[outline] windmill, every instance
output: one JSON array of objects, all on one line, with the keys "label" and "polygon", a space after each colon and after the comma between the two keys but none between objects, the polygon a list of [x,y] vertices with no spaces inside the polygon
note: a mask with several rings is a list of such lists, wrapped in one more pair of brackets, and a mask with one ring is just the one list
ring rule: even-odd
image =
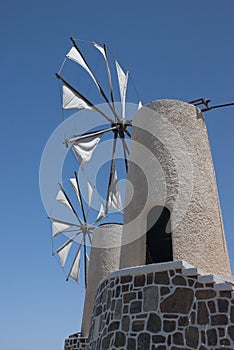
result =
[{"label": "windmill", "polygon": [[[109,210],[111,207],[118,212],[122,213],[122,202],[118,184],[117,168],[115,159],[117,142],[120,142],[123,153],[125,176],[128,170],[128,158],[129,152],[127,141],[131,136],[131,129],[132,121],[126,118],[126,95],[129,78],[129,72],[122,69],[118,61],[114,60],[121,104],[121,108],[117,109],[117,103],[115,103],[112,72],[109,62],[108,51],[106,44],[103,47],[94,42],[91,43],[92,47],[100,53],[104,63],[106,72],[108,95],[104,90],[99,81],[95,76],[77,44],[75,39],[71,38],[73,46],[67,54],[62,66],[56,75],[62,87],[62,107],[63,111],[70,110],[82,110],[82,109],[94,111],[101,115],[106,124],[104,128],[99,129],[79,135],[75,134],[69,138],[65,138],[64,143],[66,147],[71,147],[74,155],[79,164],[79,169],[85,172],[86,163],[91,161],[94,152],[104,134],[110,134],[113,141],[112,146],[110,167],[108,177],[106,183],[106,195],[104,201],[100,200],[100,209],[95,220],[89,224],[89,215],[92,199],[92,195],[95,189],[87,177],[88,197],[88,203],[86,213],[85,210],[85,203],[82,197],[77,171],[75,177],[70,179],[70,183],[76,196],[78,202],[79,210],[74,206],[68,192],[64,187],[63,184],[59,184],[59,190],[55,201],[63,204],[70,210],[74,218],[73,222],[50,216],[49,218],[52,223],[52,237],[54,241],[61,235],[66,237],[65,241],[61,244],[53,251],[53,255],[57,255],[63,268],[69,265],[67,275],[67,279],[72,278],[78,282],[80,274],[80,264],[82,258],[83,264],[85,287],[87,284],[88,262],[89,261],[87,245],[91,245],[93,229],[105,218],[108,218]],[[106,104],[108,108],[108,112],[104,111],[96,105],[62,76],[62,71],[65,63],[71,61],[75,62],[81,70],[86,71],[89,77],[94,84],[99,95]],[[77,245],[72,257],[68,263],[68,257],[71,255],[72,247]],[[141,107],[140,101],[137,108]]]},{"label": "windmill", "polygon": [[[93,188],[89,182],[87,182],[88,196],[88,201],[87,210],[85,211],[84,201],[81,194],[77,172],[74,172],[74,177],[69,179],[70,184],[75,194],[77,200],[75,206],[73,203],[63,185],[59,183],[59,190],[56,197],[56,200],[67,207],[71,212],[73,214],[74,220],[66,221],[49,216],[52,224],[52,237],[54,241],[62,234],[66,241],[52,252],[53,255],[58,255],[62,268],[64,268],[66,264],[68,256],[71,251],[72,246],[75,246],[73,250],[73,255],[68,264],[70,266],[68,270],[66,279],[72,278],[77,282],[79,281],[81,256],[83,254],[84,277],[85,281],[85,288],[87,285],[87,278],[89,258],[87,248],[91,243],[93,230],[97,224],[99,224],[105,217],[104,208],[102,203],[100,200],[100,208],[98,214],[93,222],[89,225],[89,214],[91,206],[93,194]],[[79,211],[76,209],[78,203]]]}]

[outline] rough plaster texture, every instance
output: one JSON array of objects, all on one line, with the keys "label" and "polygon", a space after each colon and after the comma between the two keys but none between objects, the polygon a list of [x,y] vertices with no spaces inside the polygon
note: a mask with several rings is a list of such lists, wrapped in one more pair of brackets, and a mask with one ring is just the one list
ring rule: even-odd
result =
[{"label": "rough plaster texture", "polygon": [[108,224],[97,227],[94,231],[93,235],[91,252],[90,253],[90,257],[88,275],[87,286],[85,300],[83,315],[82,326],[82,336],[88,336],[89,332],[91,315],[92,314],[93,304],[95,296],[95,291],[98,284],[104,277],[114,271],[119,269],[120,259],[120,250],[122,230],[122,225],[118,224]]},{"label": "rough plaster texture", "polygon": [[85,339],[72,335],[65,342],[65,350],[105,350],[109,349],[148,350],[183,350],[219,350],[223,349],[228,350],[234,349],[234,290],[233,277],[223,277],[207,274],[183,261],[175,261],[170,263],[155,264],[119,270],[105,277],[100,283],[96,291],[96,295],[94,304],[89,337]]},{"label": "rough plaster texture", "polygon": [[[225,239],[214,171],[205,121],[202,112],[192,105],[184,102],[171,100],[154,101],[141,110],[134,116],[130,153],[130,162],[128,179],[134,187],[133,197],[131,191],[126,190],[126,202],[131,202],[125,209],[122,242],[123,247],[121,253],[121,268],[143,265],[145,264],[147,220],[147,216],[151,208],[157,205],[167,206],[171,213],[173,256],[173,260],[184,260],[210,273],[225,275],[230,274],[230,264]],[[130,201],[128,196],[132,196]]]}]

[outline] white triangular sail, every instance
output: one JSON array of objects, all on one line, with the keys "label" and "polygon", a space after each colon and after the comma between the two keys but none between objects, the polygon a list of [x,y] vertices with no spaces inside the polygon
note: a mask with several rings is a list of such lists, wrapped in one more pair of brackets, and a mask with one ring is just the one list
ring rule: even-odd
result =
[{"label": "white triangular sail", "polygon": [[99,86],[96,79],[85,61],[79,51],[74,47],[73,46],[66,56],[67,57],[72,60],[74,61],[83,67],[89,74],[99,89]]},{"label": "white triangular sail", "polygon": [[90,136],[84,139],[78,140],[73,143],[72,148],[81,166],[83,167],[91,158],[95,149],[101,138],[101,136],[99,136],[93,135],[95,136]]},{"label": "white triangular sail", "polygon": [[77,184],[77,182],[76,178],[71,178],[69,179],[71,183],[76,194],[78,200],[81,205],[81,201],[79,192]]},{"label": "white triangular sail", "polygon": [[93,46],[97,48],[101,53],[104,57],[106,60],[106,56],[104,48],[95,42],[93,42]]},{"label": "white triangular sail", "polygon": [[52,223],[52,236],[54,237],[59,234],[67,230],[71,227],[73,226],[73,224],[66,222],[60,221],[55,219],[51,219]]},{"label": "white triangular sail", "polygon": [[121,212],[122,210],[122,204],[120,192],[118,187],[118,183],[117,174],[114,164],[113,163],[112,172],[113,170],[111,182],[109,188],[108,201],[108,205],[111,206],[117,210]]},{"label": "white triangular sail", "polygon": [[142,106],[142,101],[139,101],[138,106],[138,110],[142,108],[143,104]]},{"label": "white triangular sail", "polygon": [[69,87],[64,84],[63,85],[63,109],[83,109],[92,110],[92,107],[83,99],[72,91]]},{"label": "white triangular sail", "polygon": [[126,74],[124,72],[117,61],[115,61],[117,73],[119,85],[120,95],[121,100],[122,104],[122,119],[125,119],[125,105],[126,95],[127,85],[129,73],[128,71]]},{"label": "white triangular sail", "polygon": [[63,191],[61,190],[60,189],[56,197],[56,200],[61,203],[65,205],[72,211],[73,211],[73,210]]},{"label": "white triangular sail", "polygon": [[70,242],[57,251],[57,253],[59,257],[62,267],[64,267],[64,266],[66,262],[67,257],[71,248],[73,242],[72,241]]},{"label": "white triangular sail", "polygon": [[100,209],[96,219],[95,222],[96,223],[101,220],[105,217],[105,213],[104,208],[102,204],[102,202],[100,208]]},{"label": "white triangular sail", "polygon": [[80,246],[74,261],[71,269],[69,274],[70,278],[71,276],[77,283],[79,279],[80,263],[80,258],[81,252],[80,250],[81,246]]}]

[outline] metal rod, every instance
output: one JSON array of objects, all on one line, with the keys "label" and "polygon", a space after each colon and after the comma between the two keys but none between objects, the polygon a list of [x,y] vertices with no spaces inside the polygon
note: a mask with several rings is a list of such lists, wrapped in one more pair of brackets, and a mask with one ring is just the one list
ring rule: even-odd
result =
[{"label": "metal rod", "polygon": [[86,133],[81,135],[74,136],[74,137],[66,141],[69,143],[73,143],[73,142],[87,138],[91,136],[96,136],[101,135],[109,131],[112,131],[118,129],[118,126],[113,126],[113,127],[96,131],[90,133]]},{"label": "metal rod", "polygon": [[232,106],[234,105],[234,103],[228,103],[226,104],[218,105],[209,107],[205,109],[200,110],[203,112],[204,112],[214,109],[221,108],[225,107]]},{"label": "metal rod", "polygon": [[77,185],[79,197],[80,198],[80,202],[82,211],[83,218],[85,223],[87,223],[87,219],[84,211],[83,201],[80,190],[78,179],[77,173],[76,171],[74,172],[75,176]]},{"label": "metal rod", "polygon": [[113,174],[114,158],[116,147],[116,145],[118,134],[119,133],[115,132],[114,137],[112,153],[111,165],[110,169],[110,173],[108,187],[107,191],[106,204],[106,213],[105,211],[106,215],[108,211],[108,207],[109,191],[112,179]]}]

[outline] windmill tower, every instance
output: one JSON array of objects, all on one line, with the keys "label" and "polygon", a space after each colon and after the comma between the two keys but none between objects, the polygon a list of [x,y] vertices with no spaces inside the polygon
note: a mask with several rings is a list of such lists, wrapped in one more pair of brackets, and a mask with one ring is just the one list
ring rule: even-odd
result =
[{"label": "windmill tower", "polygon": [[[203,349],[220,348],[233,349],[234,339],[234,278],[230,276],[230,268],[213,166],[204,117],[200,110],[193,105],[180,101],[164,100],[153,102],[137,112],[133,121],[128,180],[131,184],[126,192],[126,204],[121,245],[121,250],[115,250],[114,262],[120,261],[120,268],[106,276],[99,282],[93,302],[88,335],[71,335],[65,342],[65,350],[86,349]],[[111,258],[102,252],[94,260],[103,262],[101,269],[103,273]]]},{"label": "windmill tower", "polygon": [[[89,224],[88,219],[94,187],[88,182],[89,201],[86,214],[79,186],[77,173],[70,181],[77,196],[82,217],[78,213],[61,185],[56,200],[67,206],[74,214],[78,222],[65,221],[51,217],[54,238],[68,231],[68,240],[53,253],[58,255],[63,267],[74,241],[78,236],[82,237],[67,276],[79,280],[80,252],[83,244],[85,285],[87,285],[81,333],[74,334],[65,340],[65,350],[114,349],[144,350],[149,349],[195,349],[202,350],[217,348],[233,349],[234,339],[234,279],[231,274],[212,160],[204,117],[197,101],[189,103],[172,100],[155,101],[138,110],[132,121],[127,119],[129,111],[125,105],[128,76],[115,60],[121,102],[119,110],[114,99],[111,72],[106,46],[102,47],[95,43],[91,43],[103,57],[107,74],[110,98],[106,94],[80,50],[75,40],[71,38],[73,45],[66,58],[79,64],[93,81],[100,95],[107,104],[107,111],[86,98],[83,94],[61,76],[61,70],[56,74],[62,85],[63,109],[88,109],[102,116],[108,124],[105,128],[92,130],[65,140],[66,147],[70,144],[82,168],[89,161],[102,136],[111,133],[113,139],[111,160],[105,207],[101,204],[98,215],[93,223]],[[118,180],[115,162],[117,139],[122,146],[124,165],[127,175],[127,184],[123,224],[106,221],[102,224],[96,224],[107,216],[110,205],[122,213],[122,204],[118,188]],[[86,246],[88,238],[92,243],[89,262]],[[207,110],[224,106],[208,106],[209,100],[202,100]],[[130,139],[130,151],[126,141]]]},{"label": "windmill tower", "polygon": [[134,189],[134,196],[131,203],[125,210],[125,224],[123,232],[121,262],[121,268],[140,265],[177,260],[184,260],[208,272],[223,275],[230,275],[230,269],[215,176],[205,121],[202,112],[191,104],[170,100],[152,102],[138,112],[134,119],[132,137],[132,147],[130,153],[130,164],[128,178]]}]

